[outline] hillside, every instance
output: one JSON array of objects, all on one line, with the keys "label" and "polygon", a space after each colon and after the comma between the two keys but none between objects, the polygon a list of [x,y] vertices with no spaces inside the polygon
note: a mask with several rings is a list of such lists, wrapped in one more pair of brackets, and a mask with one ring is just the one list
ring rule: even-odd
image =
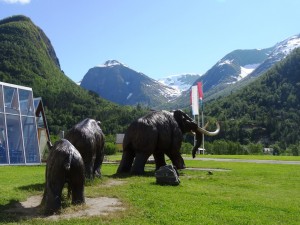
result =
[{"label": "hillside", "polygon": [[299,112],[300,108],[300,48],[297,48],[283,60],[274,66],[255,81],[237,92],[228,96],[209,103],[205,110],[205,114],[217,117],[222,123],[222,130],[219,137],[228,140],[237,141],[244,144],[251,142],[260,142],[267,146],[271,144],[278,144],[283,148],[293,144],[299,144],[300,136],[300,131],[298,128],[300,125],[300,116]]},{"label": "hillside", "polygon": [[290,37],[278,43],[272,47],[270,52],[268,52],[268,57],[260,64],[250,73],[245,77],[237,82],[232,83],[232,84],[227,86],[223,89],[220,91],[215,91],[214,88],[210,90],[207,94],[208,98],[206,99],[211,99],[216,98],[219,96],[223,96],[240,89],[243,87],[247,86],[249,84],[262,74],[267,71],[274,65],[282,60],[288,55],[296,48],[300,47],[300,34],[298,34]]},{"label": "hillside", "polygon": [[108,60],[102,65],[96,66],[90,69],[85,75],[81,82],[80,86],[87,90],[93,91],[103,98],[121,105],[136,105],[138,104],[148,106],[152,106],[158,105],[164,102],[167,102],[175,97],[178,91],[154,80],[142,73],[136,71],[127,66],[126,65],[115,60]]},{"label": "hillside", "polygon": [[105,133],[109,133],[122,132],[131,120],[144,113],[139,109],[125,107],[121,107],[98,97],[98,96],[83,89],[77,85],[63,73],[60,67],[58,58],[55,53],[50,41],[42,30],[33,24],[31,20],[24,16],[14,16],[0,21],[0,80],[4,82],[22,85],[32,87],[35,97],[42,97],[46,112],[49,127],[52,134],[56,134],[61,130],[67,129],[84,118],[89,117],[102,121],[102,127]]}]

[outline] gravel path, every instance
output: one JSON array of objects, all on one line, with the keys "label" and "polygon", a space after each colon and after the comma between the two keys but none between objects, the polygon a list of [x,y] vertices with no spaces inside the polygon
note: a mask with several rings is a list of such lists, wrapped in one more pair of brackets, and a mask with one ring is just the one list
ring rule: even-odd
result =
[{"label": "gravel path", "polygon": [[285,164],[296,165],[300,165],[300,161],[292,161],[274,160],[260,160],[242,159],[231,159],[213,158],[205,158],[197,157],[195,158],[186,158],[184,159],[190,160],[194,160],[211,161],[229,162],[240,162],[253,163],[270,164]]}]

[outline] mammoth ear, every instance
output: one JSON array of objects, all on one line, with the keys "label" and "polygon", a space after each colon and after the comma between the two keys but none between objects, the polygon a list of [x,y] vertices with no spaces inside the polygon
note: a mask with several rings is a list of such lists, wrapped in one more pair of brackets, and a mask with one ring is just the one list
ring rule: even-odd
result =
[{"label": "mammoth ear", "polygon": [[180,110],[175,110],[173,113],[175,119],[181,129],[183,129],[183,117],[184,119],[183,112]]}]

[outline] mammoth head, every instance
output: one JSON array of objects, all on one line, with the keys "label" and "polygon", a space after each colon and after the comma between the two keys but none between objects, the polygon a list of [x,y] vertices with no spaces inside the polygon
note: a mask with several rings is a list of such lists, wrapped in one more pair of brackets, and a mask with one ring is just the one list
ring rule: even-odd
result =
[{"label": "mammoth head", "polygon": [[177,122],[183,133],[192,132],[198,134],[198,137],[201,133],[202,134],[209,136],[214,136],[218,134],[220,130],[220,126],[218,122],[216,124],[217,128],[215,131],[211,132],[206,130],[206,126],[203,128],[199,127],[196,122],[185,113],[183,111],[179,110],[176,110],[172,113],[174,113],[174,117]]},{"label": "mammoth head", "polygon": [[195,121],[186,114],[180,110],[176,110],[175,112],[174,110],[174,117],[178,124],[180,128],[183,133],[191,132],[195,134],[196,136],[196,142],[194,148],[193,146],[192,155],[194,159],[197,150],[200,146],[202,142],[202,138],[203,134],[209,136],[214,136],[218,134],[220,130],[220,126],[218,122],[216,124],[217,128],[215,131],[211,132],[206,130],[207,124],[202,128],[197,125]]}]

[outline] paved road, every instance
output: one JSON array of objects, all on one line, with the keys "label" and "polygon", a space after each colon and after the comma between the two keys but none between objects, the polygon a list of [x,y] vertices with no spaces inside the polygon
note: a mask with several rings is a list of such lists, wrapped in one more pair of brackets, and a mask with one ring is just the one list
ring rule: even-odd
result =
[{"label": "paved road", "polygon": [[292,161],[274,160],[263,160],[239,159],[230,159],[212,158],[202,158],[198,156],[198,158],[196,155],[196,158],[186,158],[184,159],[191,160],[196,160],[209,161],[213,161],[230,162],[239,162],[254,163],[271,164],[289,164],[300,165],[300,161]]}]

